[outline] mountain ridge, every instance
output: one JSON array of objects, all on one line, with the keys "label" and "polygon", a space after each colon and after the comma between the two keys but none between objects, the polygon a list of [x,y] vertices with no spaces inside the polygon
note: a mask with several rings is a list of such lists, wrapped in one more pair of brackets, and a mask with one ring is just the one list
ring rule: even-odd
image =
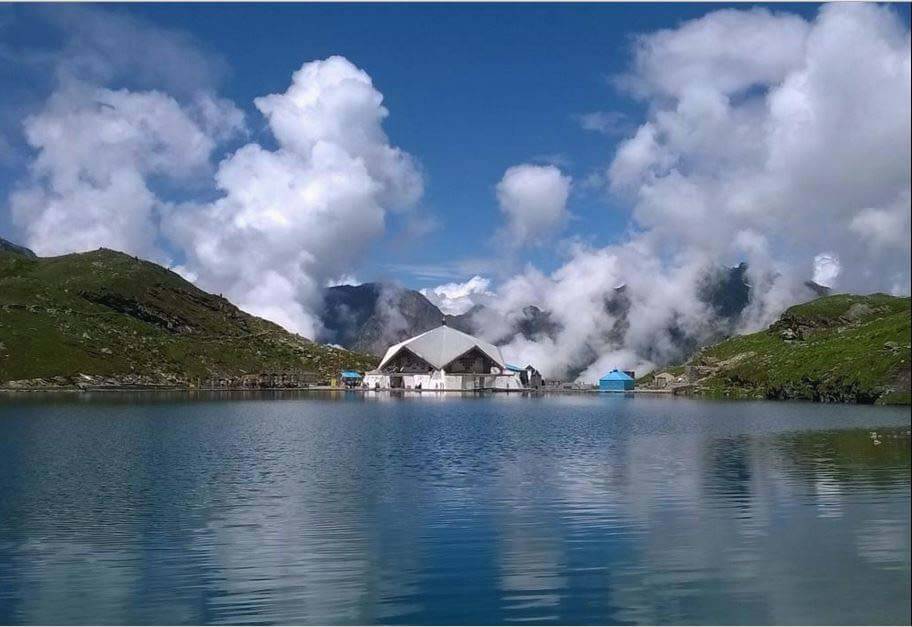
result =
[{"label": "mountain ridge", "polygon": [[[562,326],[549,312],[530,304],[506,318],[481,304],[460,315],[446,315],[420,292],[395,285],[375,283],[327,288],[322,320],[325,331],[319,343],[290,333],[273,323],[245,313],[224,298],[204,292],[169,269],[110,249],[43,258],[24,248],[0,238],[0,382],[56,377],[62,383],[75,384],[87,375],[127,380],[187,385],[215,378],[236,378],[264,372],[309,371],[327,380],[342,368],[371,369],[389,345],[431,329],[443,322],[463,331],[482,336],[496,328],[499,336],[490,340],[503,345],[520,336],[532,340],[556,337]],[[704,298],[718,316],[718,339],[731,334],[737,318],[749,303],[751,289],[746,280],[746,264],[708,274],[703,287]],[[616,319],[606,338],[616,344],[622,343],[629,324],[630,301],[624,285],[605,295],[604,308]],[[669,334],[677,338],[681,354],[688,356],[698,349],[696,338],[671,327]],[[583,348],[582,360],[599,358],[593,349]],[[826,288],[809,283],[809,289],[826,292]]]},{"label": "mountain ridge", "polygon": [[[396,284],[380,283],[365,283],[355,286],[349,285],[333,286],[324,290],[325,306],[320,320],[325,330],[320,340],[362,352],[381,355],[388,346],[436,327],[443,321],[449,325],[497,344],[508,344],[519,336],[532,341],[545,338],[554,340],[562,327],[552,314],[531,303],[507,318],[479,303],[461,315],[446,315],[421,293]],[[693,338],[673,324],[668,330],[669,336],[675,339],[678,348],[677,357],[683,359],[695,352],[701,343],[718,341],[733,334],[742,313],[750,303],[750,286],[747,280],[747,263],[731,267],[721,267],[709,270],[698,288],[701,298],[715,314],[714,333],[708,338]],[[621,345],[629,325],[628,315],[631,305],[626,287],[622,284],[605,296],[604,309],[616,319],[607,337],[614,344]],[[830,289],[807,280],[808,298],[828,294]],[[586,368],[582,365],[564,374],[569,379],[574,379]],[[664,365],[663,356],[648,354],[646,358]],[[599,355],[592,349],[591,361],[595,361]]]},{"label": "mountain ridge", "polygon": [[11,381],[48,380],[49,385],[73,385],[98,379],[111,383],[158,385],[194,385],[213,378],[229,382],[260,373],[294,373],[327,380],[344,368],[368,369],[376,364],[374,357],[322,345],[296,335],[271,322],[246,313],[222,297],[201,290],[172,271],[151,262],[109,249],[44,258],[4,240],[0,248],[0,385]]},{"label": "mountain ridge", "polygon": [[912,299],[876,293],[868,295],[836,294],[790,307],[768,328],[756,333],[732,337],[697,352],[686,364],[669,370],[685,378],[687,386],[681,390],[697,395],[715,397],[890,404],[910,404],[912,353],[910,318]]}]

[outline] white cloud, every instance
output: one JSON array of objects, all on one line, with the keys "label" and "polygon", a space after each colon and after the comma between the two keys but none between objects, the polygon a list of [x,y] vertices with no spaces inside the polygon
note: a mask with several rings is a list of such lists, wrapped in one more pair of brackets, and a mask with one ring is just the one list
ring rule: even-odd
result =
[{"label": "white cloud", "polygon": [[347,272],[371,241],[383,233],[385,212],[411,206],[422,194],[422,176],[411,157],[389,143],[380,125],[388,113],[369,76],[341,56],[303,64],[286,92],[256,99],[280,147],[272,151],[252,142],[221,163],[215,180],[223,196],[209,205],[182,205],[169,213],[164,232],[187,252],[187,266],[198,275],[201,287],[222,292],[244,309],[275,321],[292,330],[313,337],[319,330],[318,316],[323,285]]},{"label": "white cloud", "polygon": [[828,287],[833,287],[841,271],[841,266],[838,257],[830,253],[820,253],[814,257],[813,264],[813,281],[821,285]]},{"label": "white cloud", "polygon": [[375,89],[369,75],[339,55],[322,61],[306,63],[294,75],[289,89],[283,94],[274,94],[256,99],[255,104],[267,119],[271,130],[283,148],[300,155],[310,155],[322,144],[328,144],[362,161],[370,176],[378,185],[378,201],[391,208],[411,207],[423,193],[422,175],[411,156],[390,144],[382,128],[382,123],[389,113],[382,105],[383,95]]},{"label": "white cloud", "polygon": [[762,233],[770,245],[768,254],[793,267],[806,267],[818,250],[832,250],[843,262],[842,288],[868,290],[874,273],[892,277],[903,273],[908,284],[908,246],[897,256],[895,246],[858,250],[857,236],[883,241],[889,223],[906,235],[902,217],[909,214],[910,110],[909,34],[890,9],[868,5],[825,5],[813,23],[764,11],[719,11],[675,29],[640,38],[637,49],[636,73],[628,79],[650,102],[653,111],[634,136],[620,147],[608,171],[612,191],[632,199],[636,224],[648,231],[647,238],[656,249],[681,252],[696,246],[719,256],[732,255],[736,233],[747,230]]},{"label": "white cloud", "polygon": [[[220,143],[246,133],[243,112],[214,91],[223,66],[186,35],[157,28],[113,11],[63,8],[46,16],[67,34],[61,53],[45,56],[56,83],[41,110],[25,119],[24,128],[29,145],[36,151],[27,177],[9,197],[13,217],[28,245],[41,254],[56,254],[106,246],[155,259],[169,265],[204,288],[226,294],[241,307],[304,334],[315,336],[323,286],[351,272],[353,263],[373,239],[383,233],[386,211],[410,209],[423,193],[423,176],[411,156],[389,143],[381,126],[388,113],[369,76],[340,56],[305,64],[294,75],[287,91],[258,98],[254,104],[265,117],[279,147],[273,150],[251,142],[224,159],[212,178],[211,158]],[[222,193],[215,201],[185,201],[213,187]],[[404,223],[421,228],[420,220],[406,218]]]},{"label": "white cloud", "polygon": [[327,280],[325,284],[326,287],[345,286],[360,286],[363,282],[358,279],[354,274],[343,274],[341,276]]},{"label": "white cloud", "polygon": [[419,291],[446,314],[457,315],[465,313],[486,297],[494,295],[489,291],[490,279],[476,275],[462,283],[453,282],[444,284],[431,289],[425,288]]},{"label": "white cloud", "polygon": [[764,86],[781,81],[788,73],[799,68],[804,60],[804,50],[809,24],[800,17],[784,13],[776,14],[765,9],[743,10],[728,9],[713,12],[702,18],[686,22],[676,29],[667,29],[639,37],[636,42],[634,70],[621,81],[637,94],[646,98],[663,97],[680,98],[693,87],[725,93],[735,93],[756,85]]},{"label": "white cloud", "polygon": [[[562,327],[554,338],[516,339],[505,350],[522,362],[533,361],[550,377],[589,366],[581,377],[591,381],[609,367],[643,367],[676,354],[674,334],[681,330],[697,340],[710,336],[713,315],[699,297],[700,282],[710,268],[727,260],[748,261],[752,301],[741,317],[741,332],[765,326],[787,306],[810,294],[803,285],[813,269],[818,282],[833,284],[838,275],[840,290],[909,292],[910,241],[910,35],[891,8],[865,4],[824,4],[814,22],[763,10],[725,10],[637,39],[633,71],[620,82],[648,104],[646,117],[635,133],[620,145],[606,173],[610,190],[618,199],[627,199],[633,208],[633,233],[625,243],[600,249],[577,247],[564,266],[548,277],[531,268],[502,286],[492,304],[506,320],[530,303],[545,308]],[[618,318],[605,305],[617,283],[624,283],[630,301],[629,328],[614,327]]]},{"label": "white cloud", "polygon": [[[149,178],[185,180],[205,173],[216,141],[204,130],[204,125],[170,96],[154,91],[144,92],[116,91],[84,84],[71,83],[53,94],[41,111],[27,118],[24,123],[26,140],[38,152],[30,166],[30,178],[10,196],[13,220],[25,231],[27,245],[40,254],[51,255],[105,246],[159,259],[164,256],[157,246],[155,220],[164,203],[150,190]],[[230,118],[228,125],[239,125],[238,111],[232,106],[221,104],[209,116],[210,123],[217,124],[216,118]]]},{"label": "white cloud", "polygon": [[910,214],[908,209],[910,205],[909,190],[904,194],[900,194],[892,205],[882,208],[867,207],[861,210],[852,219],[850,225],[851,230],[861,236],[864,242],[870,246],[891,249],[901,254],[905,252],[907,258],[909,254]]},{"label": "white cloud", "polygon": [[570,177],[562,174],[559,168],[553,165],[541,165],[523,164],[509,168],[497,186],[497,195],[501,210],[507,219],[505,235],[511,245],[518,247],[540,241],[553,232],[567,216],[566,206],[571,184]]},{"label": "white cloud", "polygon": [[[530,267],[501,286],[495,299],[481,276],[430,292],[454,312],[483,299],[494,307],[489,332],[498,333],[530,303],[546,309],[561,329],[553,338],[515,339],[507,349],[518,361],[535,363],[550,376],[583,369],[589,379],[610,366],[644,368],[675,353],[675,332],[707,338],[712,315],[699,297],[699,281],[715,263],[748,260],[753,299],[741,322],[743,331],[764,325],[803,293],[802,282],[816,266],[820,280],[838,280],[841,290],[910,292],[910,35],[892,9],[865,4],[824,5],[814,21],[765,10],[724,10],[636,39],[633,70],[620,82],[646,105],[639,127],[618,148],[603,177],[611,193],[631,204],[633,236],[619,245],[602,248],[574,246],[565,265],[549,275]],[[387,213],[412,207],[423,194],[423,176],[415,160],[389,141],[381,126],[388,113],[369,76],[340,56],[303,65],[286,91],[255,100],[277,143],[275,150],[250,142],[223,160],[214,178],[221,195],[213,202],[165,202],[156,192],[160,184],[198,186],[218,143],[243,132],[243,115],[235,105],[214,95],[218,68],[185,37],[163,31],[148,33],[142,24],[93,10],[76,26],[54,69],[57,90],[25,124],[26,138],[36,153],[28,179],[15,189],[10,205],[29,245],[45,255],[105,245],[160,259],[169,256],[159,247],[163,238],[187,256],[178,268],[206,288],[224,293],[243,307],[306,334],[314,334],[321,288],[351,271],[361,251],[383,233]],[[506,171],[496,190],[506,224],[502,234],[516,248],[546,240],[566,220],[571,178],[554,165],[521,164]],[[626,327],[608,305],[622,282],[631,308]],[[597,116],[580,122],[597,130],[612,120]],[[439,276],[469,276],[452,268],[428,267]],[[156,58],[117,50],[162,49]]]},{"label": "white cloud", "polygon": [[[674,354],[677,348],[673,335],[676,329],[698,336],[708,334],[712,313],[697,296],[698,280],[706,268],[707,260],[701,257],[685,260],[667,267],[649,251],[632,242],[627,244],[599,249],[578,245],[573,250],[569,261],[548,277],[531,267],[504,284],[488,303],[506,318],[515,320],[525,305],[533,304],[550,313],[551,319],[559,328],[555,335],[530,339],[518,335],[504,348],[504,352],[523,363],[533,363],[548,377],[564,377],[569,372],[584,372],[582,378],[588,381],[598,380],[603,366],[643,369],[651,366],[653,360]],[[624,327],[622,310],[611,308],[623,299],[629,300],[631,310]],[[495,334],[503,331],[492,322],[491,328]]]},{"label": "white cloud", "polygon": [[210,180],[210,159],[218,144],[244,131],[244,115],[234,104],[215,95],[214,87],[224,66],[217,57],[202,51],[194,40],[183,34],[158,28],[119,12],[89,7],[63,6],[50,10],[36,8],[34,14],[63,35],[61,50],[53,51],[11,47],[10,54],[35,77],[35,88],[50,91],[34,112],[23,118],[22,129],[27,145],[34,150],[26,178],[15,185],[8,201],[12,217],[27,245],[41,254],[59,254],[105,246],[167,262],[169,255],[159,240],[158,221],[168,202],[159,197],[158,188],[199,187],[199,180]]},{"label": "white cloud", "polygon": [[607,135],[616,135],[625,133],[628,129],[628,123],[627,116],[622,113],[614,111],[596,111],[579,115],[577,118],[581,127],[585,130],[591,131]]}]

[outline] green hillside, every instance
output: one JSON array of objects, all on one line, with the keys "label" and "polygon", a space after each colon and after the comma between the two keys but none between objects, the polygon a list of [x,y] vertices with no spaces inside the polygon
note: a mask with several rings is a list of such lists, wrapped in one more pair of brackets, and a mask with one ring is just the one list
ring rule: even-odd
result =
[{"label": "green hillside", "polygon": [[790,308],[767,330],[749,335],[734,337],[703,350],[690,360],[685,370],[696,394],[738,398],[804,399],[825,402],[848,402],[894,404],[910,404],[910,299],[880,294],[866,296],[833,295]]},{"label": "green hillside", "polygon": [[107,249],[49,258],[37,258],[29,251],[0,240],[0,384],[17,380],[58,377],[50,384],[64,384],[87,380],[87,375],[158,384],[190,384],[212,377],[229,377],[257,373],[314,372],[327,379],[343,368],[370,369],[376,362],[372,357],[314,343],[265,320],[244,313],[222,297],[206,293],[164,267]]}]

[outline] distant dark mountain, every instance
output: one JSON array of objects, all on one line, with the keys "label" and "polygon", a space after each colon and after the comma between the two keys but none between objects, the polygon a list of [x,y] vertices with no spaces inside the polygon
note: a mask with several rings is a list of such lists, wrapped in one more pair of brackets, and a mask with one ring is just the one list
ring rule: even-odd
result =
[{"label": "distant dark mountain", "polygon": [[750,299],[750,286],[747,280],[747,264],[743,262],[733,268],[721,269],[708,273],[704,278],[699,288],[700,299],[712,307],[718,317],[728,319],[732,319],[738,316],[748,304]]},{"label": "distant dark mountain", "polygon": [[[487,335],[487,339],[499,344],[506,344],[521,336],[528,340],[534,341],[546,338],[555,339],[562,329],[562,325],[553,319],[552,314],[533,305],[527,305],[515,315],[510,316],[508,321],[500,314],[480,305],[476,305],[467,313],[457,317],[451,324],[467,332],[483,335]],[[501,329],[501,334],[495,337],[491,336],[491,326]]]},{"label": "distant dark mountain", "polygon": [[381,285],[373,283],[369,283],[356,286],[346,285],[332,287],[324,291],[324,311],[322,317],[322,321],[326,334],[320,337],[325,341],[344,346],[350,346],[358,342],[362,329],[373,315],[379,297]]},{"label": "distant dark mountain", "polygon": [[813,281],[809,280],[804,282],[804,285],[814,293],[818,297],[827,296],[831,294],[831,289],[825,286],[819,284]]},{"label": "distant dark mountain", "polygon": [[34,259],[37,257],[35,253],[29,249],[11,242],[0,237],[0,251],[4,251],[16,254],[26,258]]},{"label": "distant dark mountain", "polygon": [[324,308],[321,320],[325,331],[320,340],[355,350],[381,356],[390,345],[439,326],[445,315],[420,292],[388,284],[368,283],[357,286],[337,286],[326,289],[324,293]]},{"label": "distant dark mountain", "polygon": [[444,315],[448,325],[461,331],[474,335],[478,333],[479,329],[479,324],[475,317],[483,313],[487,310],[483,305],[475,305],[465,313],[457,315],[452,315],[448,314]]},{"label": "distant dark mountain", "polygon": [[327,288],[324,293],[324,308],[321,319],[325,332],[319,337],[320,341],[339,345],[349,349],[381,356],[390,345],[439,326],[445,320],[448,325],[470,334],[484,335],[498,343],[508,343],[518,335],[533,339],[543,336],[554,337],[561,327],[551,319],[551,314],[533,305],[526,306],[513,322],[508,332],[496,338],[490,338],[486,317],[499,315],[479,304],[465,313],[457,315],[445,314],[420,292],[392,284],[366,283],[356,286],[344,285]]},{"label": "distant dark mountain", "polygon": [[[518,337],[533,341],[545,338],[556,339],[563,327],[549,312],[531,304],[507,316],[479,304],[461,315],[446,315],[419,292],[399,286],[376,283],[368,283],[357,286],[339,286],[326,289],[322,322],[326,330],[319,340],[340,345],[351,350],[380,355],[392,344],[436,327],[444,320],[451,326],[468,333],[481,336],[498,344],[508,344]],[[751,286],[748,279],[746,263],[730,268],[721,267],[708,271],[698,287],[700,299],[710,307],[716,317],[707,321],[707,332],[697,339],[674,320],[666,330],[678,350],[675,359],[685,359],[703,343],[720,341],[734,333],[751,298]],[[618,346],[622,345],[629,326],[628,314],[631,306],[627,288],[622,285],[605,295],[604,308],[615,320],[605,339]],[[828,295],[829,288],[807,281],[808,298]],[[643,356],[658,363],[668,358],[667,353]],[[581,353],[579,362],[584,364],[590,355]],[[591,358],[593,362],[599,356],[593,347]]]}]

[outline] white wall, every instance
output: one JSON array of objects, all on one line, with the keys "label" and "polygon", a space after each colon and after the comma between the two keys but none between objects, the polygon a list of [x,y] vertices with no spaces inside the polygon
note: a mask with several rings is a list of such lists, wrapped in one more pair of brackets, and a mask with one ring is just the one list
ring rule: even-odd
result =
[{"label": "white wall", "polygon": [[[483,377],[483,387],[505,390],[520,390],[524,389],[518,375],[510,377],[477,375],[448,375],[441,371],[436,371],[430,374],[408,374],[402,375],[404,389],[414,389],[420,382],[422,390],[475,390],[474,380],[476,376]],[[377,385],[382,389],[388,389],[390,385],[390,375],[367,373],[364,378],[365,386],[372,389]]]}]

